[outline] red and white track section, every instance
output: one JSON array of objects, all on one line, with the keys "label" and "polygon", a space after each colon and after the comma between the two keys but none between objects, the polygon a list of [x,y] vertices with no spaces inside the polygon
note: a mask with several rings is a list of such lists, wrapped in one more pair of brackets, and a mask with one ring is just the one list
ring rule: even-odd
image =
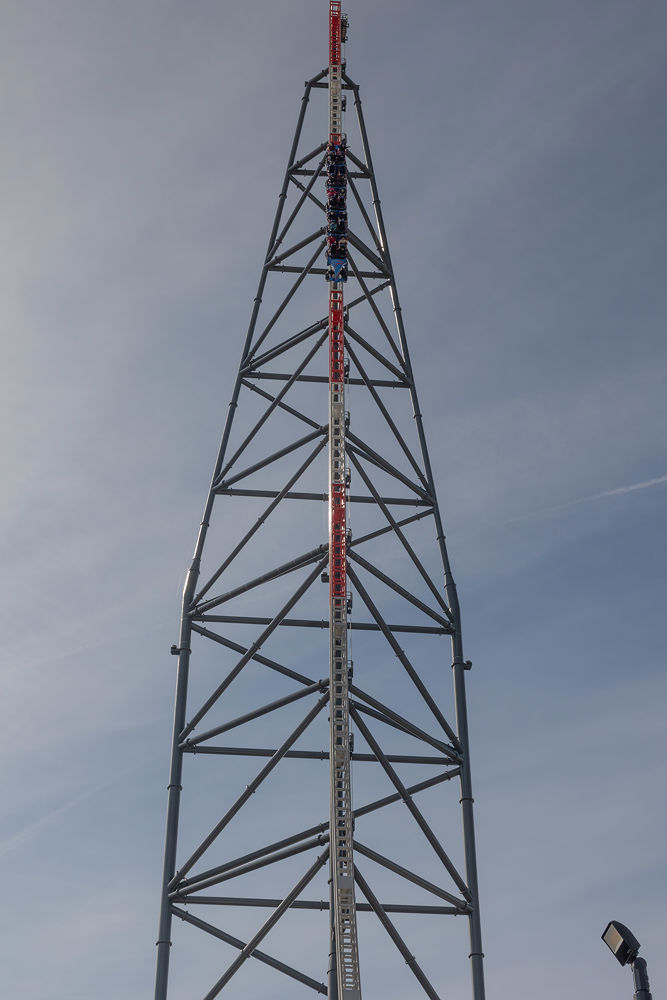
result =
[{"label": "red and white track section", "polygon": [[[330,644],[330,841],[336,961],[339,1000],[357,1000],[361,998],[354,883],[348,690],[348,624],[346,562],[347,527],[347,500],[345,430],[346,415],[345,406],[344,299],[345,263],[329,275],[329,552],[330,610],[329,624]],[[342,121],[341,0],[330,0],[329,31],[329,175],[335,188],[328,189],[329,205],[345,206],[346,174]],[[337,247],[346,245],[346,214],[331,210],[329,232],[334,232]],[[332,250],[332,256],[340,257],[341,253]]]}]

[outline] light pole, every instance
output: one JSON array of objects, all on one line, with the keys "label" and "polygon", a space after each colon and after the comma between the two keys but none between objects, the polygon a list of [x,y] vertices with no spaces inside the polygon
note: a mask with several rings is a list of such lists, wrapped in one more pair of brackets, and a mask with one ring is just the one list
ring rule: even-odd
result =
[{"label": "light pole", "polygon": [[619,962],[623,966],[629,963],[632,971],[635,990],[634,1000],[652,1000],[647,969],[646,961],[638,955],[640,944],[629,929],[618,921],[610,921],[602,935],[602,939],[608,946]]}]

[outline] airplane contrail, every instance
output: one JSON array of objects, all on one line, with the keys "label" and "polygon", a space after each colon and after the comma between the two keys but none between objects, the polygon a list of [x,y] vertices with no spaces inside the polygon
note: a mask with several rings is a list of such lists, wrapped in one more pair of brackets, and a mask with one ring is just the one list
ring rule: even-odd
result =
[{"label": "airplane contrail", "polygon": [[508,524],[532,518],[543,514],[561,510],[584,503],[600,499],[628,493],[667,483],[667,474],[652,479],[614,488],[571,500],[560,504],[547,507],[506,520],[503,524]]}]

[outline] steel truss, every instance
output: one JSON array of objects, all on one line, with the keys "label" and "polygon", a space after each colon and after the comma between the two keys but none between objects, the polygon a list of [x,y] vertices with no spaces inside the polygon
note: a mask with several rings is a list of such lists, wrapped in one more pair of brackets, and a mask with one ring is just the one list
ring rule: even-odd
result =
[{"label": "steel truss", "polygon": [[[328,582],[330,573],[327,453],[328,444],[329,317],[324,314],[327,142],[301,154],[309,101],[329,85],[325,69],[306,83],[277,209],[183,599],[174,720],[155,998],[166,1000],[173,916],[219,943],[218,973],[200,991],[191,979],[184,997],[246,996],[241,968],[268,966],[294,983],[340,1000],[359,994],[339,983],[336,968],[335,860],[329,856],[328,781],[317,762],[330,761],[329,738],[337,718],[330,699]],[[344,323],[346,412],[343,490],[350,517],[345,539],[346,700],[354,735],[345,751],[354,776],[354,796],[348,795],[353,830],[353,906],[359,922],[361,976],[378,955],[374,936],[365,954],[363,937],[371,919],[386,932],[388,951],[378,962],[392,976],[391,949],[414,976],[412,996],[442,997],[455,940],[437,921],[462,916],[469,926],[473,998],[484,1000],[483,975],[465,689],[465,672],[458,600],[447,552],[359,92],[342,63],[341,90],[354,107],[359,139],[347,143],[347,261],[349,268]],[[447,654],[442,640],[451,643],[454,685],[450,710],[442,670]],[[196,797],[179,820],[186,757]],[[419,962],[406,942],[430,941],[431,925],[438,930],[436,962],[432,943]],[[265,912],[254,932],[237,937],[240,921],[258,909]],[[263,942],[282,920],[290,927],[267,952]],[[323,911],[325,923],[317,939],[312,911]],[[216,758],[225,758],[225,766],[211,779]],[[221,925],[233,913],[233,934]],[[315,317],[304,324],[302,314],[315,308]]]}]

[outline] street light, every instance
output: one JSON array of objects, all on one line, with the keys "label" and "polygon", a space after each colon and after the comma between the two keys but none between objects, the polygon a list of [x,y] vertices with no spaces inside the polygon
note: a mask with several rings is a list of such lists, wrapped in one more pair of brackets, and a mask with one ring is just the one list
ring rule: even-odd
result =
[{"label": "street light", "polygon": [[626,926],[617,921],[610,921],[602,935],[602,939],[608,946],[619,962],[623,966],[629,963],[631,967],[635,989],[634,1000],[652,1000],[647,970],[646,961],[637,955],[641,944]]}]

